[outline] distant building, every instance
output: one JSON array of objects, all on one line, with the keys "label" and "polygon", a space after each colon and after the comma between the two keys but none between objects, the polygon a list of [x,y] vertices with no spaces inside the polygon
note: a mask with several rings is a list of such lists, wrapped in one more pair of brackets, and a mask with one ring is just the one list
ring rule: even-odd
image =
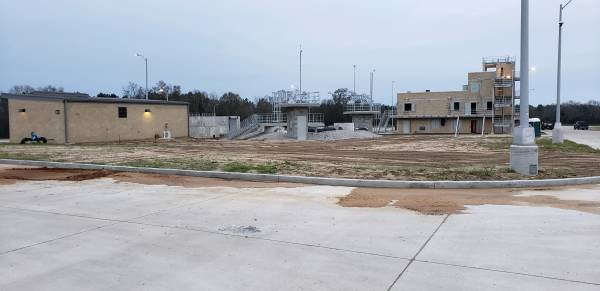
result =
[{"label": "distant building", "polygon": [[397,113],[393,117],[396,122],[396,129],[403,134],[438,133],[481,133],[483,129],[485,133],[511,133],[518,113],[515,109],[515,102],[518,98],[515,93],[515,83],[520,79],[515,74],[515,62],[513,58],[507,57],[483,58],[483,72],[468,72],[468,84],[463,86],[463,90],[457,91],[432,92],[428,90],[424,92],[416,92],[398,93],[397,98]]},{"label": "distant building", "polygon": [[9,138],[11,143],[19,143],[22,138],[30,137],[31,131],[47,138],[50,143],[73,143],[106,142],[145,139],[152,139],[157,135],[162,137],[165,129],[170,132],[172,137],[188,137],[188,102],[171,102],[156,100],[124,99],[114,98],[95,98],[86,94],[74,93],[59,93],[35,92],[30,94],[1,94],[0,98],[8,99]]}]

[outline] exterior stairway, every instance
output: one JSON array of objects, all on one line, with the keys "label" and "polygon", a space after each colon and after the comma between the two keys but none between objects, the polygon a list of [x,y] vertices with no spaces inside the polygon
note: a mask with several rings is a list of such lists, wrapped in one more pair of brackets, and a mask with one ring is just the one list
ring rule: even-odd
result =
[{"label": "exterior stairway", "polygon": [[257,114],[253,114],[242,121],[239,128],[235,130],[230,131],[227,136],[228,139],[239,139],[250,134],[250,133],[254,132],[258,130],[260,126]]}]

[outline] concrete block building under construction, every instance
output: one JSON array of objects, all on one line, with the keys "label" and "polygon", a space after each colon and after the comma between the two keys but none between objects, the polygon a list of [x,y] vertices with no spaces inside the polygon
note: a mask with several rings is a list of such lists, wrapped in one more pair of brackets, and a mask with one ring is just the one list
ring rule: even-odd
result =
[{"label": "concrete block building under construction", "polygon": [[396,123],[396,129],[402,134],[432,134],[491,133],[506,134],[511,133],[518,118],[518,105],[519,98],[515,86],[519,79],[515,70],[516,61],[511,57],[492,57],[483,59],[481,72],[468,72],[468,82],[461,91],[432,92],[428,90],[424,92],[416,92],[398,93],[397,98],[397,112],[393,117]]}]

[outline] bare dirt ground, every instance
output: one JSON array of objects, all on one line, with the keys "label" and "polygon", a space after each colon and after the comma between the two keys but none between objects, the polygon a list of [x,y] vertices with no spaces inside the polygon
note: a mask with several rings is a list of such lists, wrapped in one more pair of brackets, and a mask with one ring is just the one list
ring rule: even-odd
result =
[{"label": "bare dirt ground", "polygon": [[148,185],[159,185],[178,186],[190,188],[207,187],[216,187],[221,186],[239,188],[261,188],[280,187],[289,188],[306,186],[304,184],[242,181],[197,177],[151,174],[116,172],[101,170],[61,169],[34,167],[17,167],[10,165],[0,165],[0,185],[5,185],[14,183],[17,181],[41,181],[46,180],[69,181],[81,181],[102,178],[111,178],[120,182],[127,182]]},{"label": "bare dirt ground", "polygon": [[[550,188],[533,189],[540,195],[524,196],[516,196],[524,190],[514,189],[438,189],[434,190],[422,189],[387,189],[355,188],[350,195],[341,198],[338,204],[347,207],[395,207],[412,210],[425,214],[435,215],[463,213],[468,205],[517,205],[540,206],[576,210],[600,215],[600,202],[575,200],[562,200],[556,197],[544,194],[548,191],[567,188],[554,187]],[[595,186],[578,186],[582,189]]]},{"label": "bare dirt ground", "polygon": [[[188,169],[290,174],[291,175],[376,179],[443,180],[484,180],[525,178],[508,170],[510,137],[493,137],[465,136],[457,138],[446,136],[406,136],[394,135],[371,139],[359,139],[328,141],[282,142],[179,139],[168,143],[155,143],[151,141],[128,142],[119,144],[51,145],[0,145],[0,158],[13,158],[155,167],[164,167]],[[571,177],[600,175],[600,152],[565,151],[540,147],[540,175],[535,178]]]}]

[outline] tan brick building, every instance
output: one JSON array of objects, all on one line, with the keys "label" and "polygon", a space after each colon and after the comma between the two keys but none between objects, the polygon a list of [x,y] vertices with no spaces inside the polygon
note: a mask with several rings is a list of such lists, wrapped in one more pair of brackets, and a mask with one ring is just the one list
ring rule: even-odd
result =
[{"label": "tan brick building", "polygon": [[396,123],[396,129],[400,132],[406,134],[434,134],[438,133],[449,134],[457,132],[462,134],[469,133],[498,133],[510,133],[514,125],[514,116],[519,115],[514,112],[515,90],[515,82],[519,80],[515,73],[515,63],[513,58],[491,58],[483,60],[483,72],[468,72],[468,82],[461,91],[429,92],[416,92],[398,93],[397,98],[397,113],[393,117]]},{"label": "tan brick building", "polygon": [[166,125],[172,137],[183,137],[188,136],[188,103],[182,102],[169,102],[157,100],[102,98],[91,97],[85,94],[73,93],[49,93],[35,92],[31,94],[2,94],[0,97],[8,99],[9,131],[10,143],[19,143],[23,137],[30,137],[31,132],[35,132],[40,136],[46,137],[50,143],[78,143],[118,141],[144,139],[152,139],[158,134],[161,138]]}]

